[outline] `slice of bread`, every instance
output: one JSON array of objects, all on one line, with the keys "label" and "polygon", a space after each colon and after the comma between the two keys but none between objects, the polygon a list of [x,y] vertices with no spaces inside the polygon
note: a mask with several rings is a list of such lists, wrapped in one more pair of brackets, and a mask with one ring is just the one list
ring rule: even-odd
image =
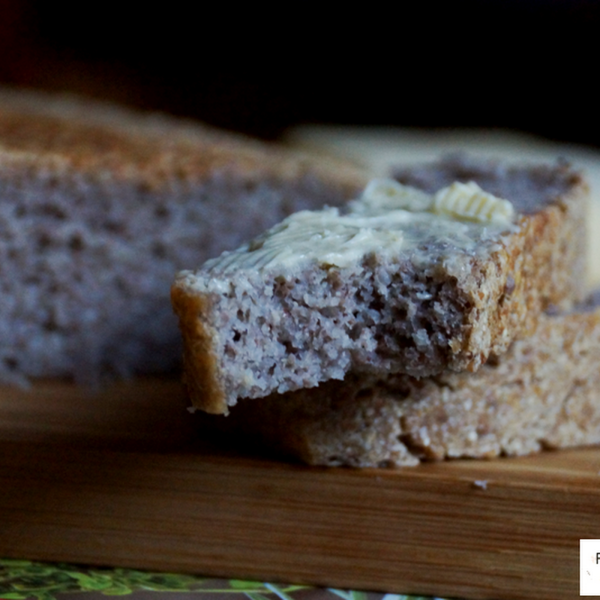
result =
[{"label": "slice of bread", "polygon": [[[581,299],[586,270],[585,235],[588,189],[581,175],[565,164],[527,166],[454,158],[426,167],[399,172],[397,178],[432,193],[454,181],[479,183],[483,189],[511,202],[517,214],[514,222],[492,227],[491,223],[469,228],[470,244],[463,245],[456,237],[434,227],[423,233],[422,224],[402,233],[410,240],[417,229],[422,237],[392,253],[373,245],[350,261],[303,259],[294,262],[294,253],[286,250],[292,261],[274,261],[264,249],[274,237],[274,232],[199,270],[180,273],[172,288],[172,299],[184,339],[185,381],[194,406],[211,413],[226,413],[241,397],[255,398],[314,386],[331,379],[341,380],[349,373],[382,377],[396,372],[418,377],[432,376],[448,369],[476,371],[491,356],[505,352],[512,341],[534,332],[540,314],[551,306],[566,308]],[[327,238],[329,224],[302,249],[309,254],[316,237]],[[481,200],[481,212],[487,210],[488,200]],[[284,231],[292,226],[284,223],[275,232]],[[376,235],[388,236],[385,228]],[[257,269],[256,261],[266,264]]]},{"label": "slice of bread", "polygon": [[419,380],[403,375],[392,375],[383,379],[348,376],[343,382],[331,381],[311,390],[303,390],[260,400],[243,400],[227,418],[207,416],[205,424],[249,437],[254,441],[312,465],[367,467],[415,465],[421,461],[463,457],[488,458],[504,455],[522,455],[537,452],[544,448],[559,448],[600,443],[600,296],[593,306],[584,306],[572,313],[542,317],[537,330],[531,337],[515,342],[506,354],[482,367],[477,373],[444,373],[438,376]]},{"label": "slice of bread", "polygon": [[293,211],[341,203],[355,194],[365,183],[363,174],[349,165],[312,159],[277,146],[230,134],[181,119],[139,112],[80,98],[4,89],[0,91],[0,252],[2,275],[0,282],[0,380],[23,381],[30,377],[67,377],[94,383],[101,375],[170,370],[181,361],[181,342],[169,299],[169,290],[175,271],[212,257],[269,227]]}]

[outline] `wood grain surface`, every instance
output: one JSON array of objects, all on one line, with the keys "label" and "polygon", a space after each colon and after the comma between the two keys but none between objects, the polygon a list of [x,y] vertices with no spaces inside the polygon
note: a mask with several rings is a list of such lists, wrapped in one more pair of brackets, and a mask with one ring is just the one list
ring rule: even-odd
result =
[{"label": "wood grain surface", "polygon": [[[435,463],[399,470],[363,470],[311,468],[199,440],[178,381],[147,378],[93,392],[58,382],[39,383],[30,389],[0,388],[0,556],[9,557],[191,572],[205,575],[317,584],[345,588],[466,598],[523,599],[579,598],[579,539],[600,537],[600,448],[545,453],[525,458]],[[587,149],[567,147],[508,132],[435,132],[429,136],[403,131],[359,131],[322,128],[293,131],[289,139],[311,149],[346,154],[382,173],[393,163],[435,158],[441,151],[458,148],[516,159],[545,159],[561,154],[587,170],[594,189],[590,226],[591,283],[600,285],[600,153]]]},{"label": "wood grain surface", "polygon": [[528,458],[435,463],[399,470],[364,470],[311,468],[255,454],[243,454],[198,440],[177,380],[143,380],[116,385],[96,393],[63,383],[40,384],[27,391],[8,388],[0,390],[0,556],[190,572],[207,575],[307,583],[347,588],[468,598],[573,598],[578,596],[579,538],[600,538],[600,449],[548,452]]}]

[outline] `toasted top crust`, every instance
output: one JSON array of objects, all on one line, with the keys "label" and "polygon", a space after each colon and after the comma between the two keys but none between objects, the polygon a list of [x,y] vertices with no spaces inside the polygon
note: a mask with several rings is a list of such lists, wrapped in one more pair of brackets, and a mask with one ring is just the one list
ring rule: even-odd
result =
[{"label": "toasted top crust", "polygon": [[358,167],[332,160],[315,159],[297,152],[285,151],[280,147],[209,127],[190,120],[180,119],[157,113],[143,113],[107,103],[67,95],[59,96],[5,89],[0,91],[0,165],[16,161],[22,165],[67,167],[99,177],[109,174],[113,178],[137,181],[150,189],[164,187],[174,176],[180,181],[194,182],[218,171],[234,173],[259,182],[269,179],[291,179],[300,177],[307,172],[315,173],[320,177],[352,186],[362,184],[365,176]]},{"label": "toasted top crust", "polygon": [[453,155],[449,155],[439,162],[405,168],[396,168],[393,174],[400,182],[431,192],[435,191],[456,181],[464,182],[475,181],[487,192],[509,198],[516,211],[523,215],[537,214],[543,206],[553,204],[566,205],[563,196],[582,184],[582,175],[566,161],[559,159],[555,162],[536,164],[528,164],[476,159],[469,155],[460,153]]}]

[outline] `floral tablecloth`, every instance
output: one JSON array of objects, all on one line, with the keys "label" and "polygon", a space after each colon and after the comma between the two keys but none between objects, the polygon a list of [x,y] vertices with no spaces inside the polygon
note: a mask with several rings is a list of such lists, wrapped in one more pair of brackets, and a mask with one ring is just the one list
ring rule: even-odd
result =
[{"label": "floral tablecloth", "polygon": [[100,600],[102,596],[129,596],[138,600],[187,600],[202,595],[203,600],[406,600],[442,600],[428,597],[333,589],[298,585],[212,578],[182,574],[154,572],[120,568],[95,568],[62,563],[46,563],[24,560],[0,559],[0,600],[54,600],[61,597],[67,600]]}]

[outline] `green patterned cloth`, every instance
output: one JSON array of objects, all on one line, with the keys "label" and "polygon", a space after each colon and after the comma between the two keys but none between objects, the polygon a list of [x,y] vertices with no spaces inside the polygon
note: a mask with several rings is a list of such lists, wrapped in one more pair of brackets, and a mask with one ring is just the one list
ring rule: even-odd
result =
[{"label": "green patterned cloth", "polygon": [[107,596],[134,595],[139,600],[152,594],[147,600],[160,600],[156,593],[161,593],[161,600],[191,600],[191,596],[204,595],[203,600],[401,600],[434,600],[427,597],[339,590],[306,586],[265,583],[232,579],[218,579],[179,574],[153,572],[119,568],[91,568],[61,563],[54,564],[22,560],[0,559],[0,600],[54,600],[68,594],[69,598],[63,600],[78,600],[78,596],[86,595],[80,600],[93,600],[93,594]]}]

